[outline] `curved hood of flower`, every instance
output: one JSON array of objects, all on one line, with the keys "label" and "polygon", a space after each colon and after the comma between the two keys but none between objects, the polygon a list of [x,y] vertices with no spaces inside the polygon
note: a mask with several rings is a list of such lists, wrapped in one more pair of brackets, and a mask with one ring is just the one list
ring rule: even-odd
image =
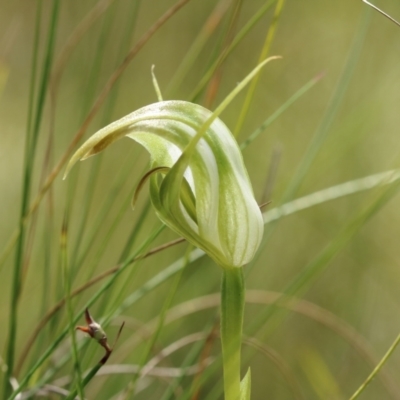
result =
[{"label": "curved hood of flower", "polygon": [[[127,136],[145,147],[151,155],[151,167],[153,172],[150,177],[150,196],[159,218],[169,227],[193,244],[203,250],[219,264],[224,267],[242,266],[252,259],[260,243],[263,232],[263,221],[261,212],[254,198],[252,187],[237,143],[226,125],[218,118],[214,119],[209,127],[205,125],[213,113],[201,106],[183,101],[162,101],[142,108],[103,128],[86,141],[70,160],[67,169],[67,173],[77,160],[84,159],[96,154],[121,137]],[[189,144],[202,127],[207,128],[200,138],[183,169],[178,167]]]}]

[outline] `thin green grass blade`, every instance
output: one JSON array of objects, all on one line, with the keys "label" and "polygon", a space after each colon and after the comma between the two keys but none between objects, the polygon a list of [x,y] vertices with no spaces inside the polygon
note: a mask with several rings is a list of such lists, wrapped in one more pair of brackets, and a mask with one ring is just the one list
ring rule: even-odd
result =
[{"label": "thin green grass blade", "polygon": [[[195,343],[189,351],[180,367],[184,370],[195,363],[199,358],[204,347],[206,339]],[[160,400],[171,400],[175,398],[176,389],[180,386],[183,379],[185,375],[182,375],[174,380],[168,387],[164,393]],[[209,322],[207,326],[204,330],[205,334],[204,336],[207,337],[213,332],[214,328],[214,322]],[[180,396],[180,400],[189,400],[193,394],[191,390],[188,390]]]},{"label": "thin green grass blade", "polygon": [[196,102],[201,93],[212,77],[215,71],[225,60],[229,56],[242,40],[260,20],[277,0],[271,0],[265,3],[255,14],[239,32],[232,41],[228,48],[220,55],[216,61],[212,64],[189,97],[191,102]]},{"label": "thin green grass blade", "polygon": [[153,290],[174,276],[181,271],[185,267],[187,262],[191,263],[195,261],[204,255],[204,252],[198,249],[196,249],[191,252],[189,257],[189,261],[186,261],[185,257],[181,257],[176,261],[149,280],[143,285],[138,289],[136,290],[125,299],[113,314],[115,316],[120,315],[126,310],[134,304],[145,295]]},{"label": "thin green grass blade", "polygon": [[[32,176],[37,144],[41,123],[47,89],[55,42],[56,30],[58,20],[59,0],[54,0],[48,33],[46,49],[40,83],[34,120],[32,124],[28,121],[28,130],[26,136],[26,142],[24,166],[24,173],[22,187],[22,198],[19,219],[19,228],[20,234],[18,238],[15,256],[15,260],[13,272],[8,333],[8,341],[6,353],[6,358],[7,370],[4,376],[3,393],[3,397],[6,399],[11,392],[10,379],[14,371],[15,351],[17,331],[18,305],[21,288],[21,271],[23,262],[23,258],[25,237],[25,218],[29,206]],[[38,44],[38,37],[35,38],[33,61],[33,74],[36,70]],[[42,11],[41,2],[39,2],[38,7],[36,24],[40,24]],[[33,92],[35,85],[35,76],[31,76],[31,89]],[[34,111],[28,111],[28,117],[30,120]],[[33,100],[30,106],[33,110]],[[36,29],[38,33],[39,28],[37,25]],[[33,93],[29,95],[33,97]]]},{"label": "thin green grass blade", "polygon": [[[105,46],[107,39],[110,35],[113,19],[115,16],[115,8],[111,7],[107,12],[103,21],[101,31],[97,43],[96,51],[89,68],[89,76],[84,93],[80,114],[81,113],[79,120],[83,121],[90,108],[95,98],[98,85],[99,85],[101,68],[106,57],[107,46]],[[79,227],[78,227],[71,259],[71,265],[75,276],[76,271],[75,266],[77,265],[76,260],[80,251],[80,247],[82,243],[82,239],[85,233],[91,209],[99,172],[103,157],[99,157],[92,165],[86,184],[87,187],[86,194],[83,199],[83,203],[80,207],[82,211]],[[77,185],[79,181],[79,173],[78,178],[72,182]],[[74,195],[71,199],[75,199]]]},{"label": "thin green grass blade", "polygon": [[170,98],[174,98],[174,93],[179,85],[181,85],[187,75],[193,67],[203,49],[213,33],[221,22],[230,4],[230,0],[220,0],[208,18],[183,59],[180,63],[176,71],[170,80],[166,89],[166,93]]},{"label": "thin green grass blade", "polygon": [[384,185],[397,184],[396,182],[400,179],[400,170],[389,170],[384,172],[367,176],[366,177],[353,180],[321,190],[299,198],[267,211],[263,213],[264,221],[265,224],[269,224],[285,216],[291,215],[298,212],[327,202],[354,194],[374,189]]},{"label": "thin green grass blade", "polygon": [[[207,70],[212,66],[214,62],[216,62],[221,55],[224,50],[224,44],[228,43],[229,39],[229,33],[235,21],[237,15],[240,10],[240,2],[231,0],[227,10],[227,14],[230,8],[230,14],[225,18],[221,22],[221,28],[219,33],[215,39],[213,49],[208,61]],[[218,69],[216,68],[214,72]],[[235,3],[235,5],[232,4]]]},{"label": "thin green grass blade", "polygon": [[[43,264],[43,288],[51,287],[51,280],[52,276],[51,267],[52,254],[53,234],[53,226],[52,222],[49,217],[46,224],[45,231],[43,239],[43,248],[46,248]],[[46,311],[50,302],[50,294],[48,290],[43,290],[42,298],[41,311],[41,315],[45,314]],[[39,352],[43,347],[45,343],[45,336],[49,335],[49,330],[47,329],[42,337],[42,342],[37,345],[36,355],[33,356],[33,360],[39,356]]]},{"label": "thin green grass blade", "polygon": [[61,261],[63,273],[64,281],[64,291],[66,299],[66,306],[68,315],[69,323],[69,332],[71,339],[72,354],[74,363],[74,369],[76,374],[76,378],[77,390],[80,400],[83,400],[85,397],[82,382],[82,376],[79,358],[75,333],[74,320],[73,310],[70,296],[71,290],[70,286],[71,282],[71,278],[68,266],[67,243],[68,239],[67,220],[65,215],[61,235],[61,255],[62,261]]},{"label": "thin green grass blade", "polygon": [[38,64],[39,53],[40,39],[40,28],[42,24],[42,0],[37,0],[36,13],[35,29],[33,45],[32,60],[31,75],[29,87],[28,104],[27,129],[27,133],[28,137],[25,146],[26,157],[27,156],[30,142],[30,138],[32,133],[33,117],[35,106],[35,100],[34,98],[36,90],[36,84]]},{"label": "thin green grass blade", "polygon": [[[232,41],[236,30],[242,9],[243,4],[243,0],[237,0],[231,3],[233,3],[232,9],[229,17],[220,37],[220,39],[215,47],[214,54],[210,60],[216,60],[229,45]],[[222,73],[222,65],[219,65],[217,69],[215,70],[211,81],[210,82],[205,94],[204,102],[203,102],[206,108],[211,109],[214,100],[217,92],[220,85]]]},{"label": "thin green grass blade", "polygon": [[300,164],[295,170],[294,175],[283,196],[282,202],[286,202],[292,199],[297,192],[311,166],[328,135],[331,127],[341,105],[352,78],[363,47],[370,20],[370,10],[366,10],[363,14],[358,27],[340,78],[325,113],[319,126],[314,134],[313,138]]},{"label": "thin green grass blade", "polygon": [[9,239],[3,248],[0,257],[0,272],[2,272],[4,266],[6,261],[12,252],[18,241],[19,235],[19,231],[18,229],[14,232],[13,232]]},{"label": "thin green grass blade", "polygon": [[95,97],[100,80],[101,69],[106,56],[107,47],[105,44],[111,32],[112,24],[116,11],[115,7],[110,7],[107,11],[103,21],[102,22],[101,31],[97,41],[95,53],[89,68],[88,67],[89,79],[86,84],[81,110],[80,109],[81,114],[79,120],[83,121],[88,113]]},{"label": "thin green grass blade", "polygon": [[[125,215],[129,205],[131,199],[132,193],[129,193],[120,207],[112,223],[100,245],[97,253],[93,259],[93,271],[94,273],[94,267],[98,264],[107,248],[107,244],[109,243],[119,224]],[[140,212],[140,216],[137,222],[133,228],[135,235],[133,238],[139,236],[140,230],[143,226],[145,221],[148,214],[146,211],[149,207],[144,206],[144,211]],[[88,280],[93,276],[93,273],[88,274]],[[121,260],[121,257],[118,259]]]},{"label": "thin green grass blade", "polygon": [[363,383],[350,398],[349,400],[356,400],[364,391],[376,376],[394,352],[399,344],[400,344],[400,334],[399,334],[388,350],[380,361],[371,373]]},{"label": "thin green grass blade", "polygon": [[[127,14],[124,33],[120,39],[121,44],[114,69],[116,69],[119,64],[124,57],[124,55],[128,53],[133,34],[136,28],[139,15],[139,9],[141,5],[141,0],[136,0],[130,4],[131,8]],[[102,119],[100,126],[105,126],[112,120],[112,116],[117,99],[120,91],[121,81],[117,81],[111,90],[106,102]]]},{"label": "thin green grass blade", "polygon": [[[85,273],[85,280],[91,279],[102,257],[107,249],[111,239],[127,211],[132,195],[133,190],[128,193],[120,204],[116,205],[115,202],[119,198],[115,194],[116,192],[110,192],[108,199],[104,204],[97,217],[94,225],[97,226],[97,230],[91,229],[88,236],[88,241],[85,250],[79,259],[75,267],[77,269],[81,268],[84,264],[87,257],[91,249],[95,249],[96,240],[102,229],[104,232],[104,236],[98,245],[95,253],[88,264]],[[104,220],[110,212],[109,210],[117,211],[113,218],[110,226],[105,227],[103,222]],[[123,185],[117,186],[117,194],[122,186]],[[109,204],[112,208],[107,208]]]},{"label": "thin green grass blade", "polygon": [[[99,363],[98,363],[89,371],[85,377],[82,382],[82,386],[85,387],[86,387],[89,382],[91,381],[101,368],[103,365]],[[74,400],[76,397],[78,393],[78,390],[76,389],[72,391],[71,391],[69,395],[65,397],[65,400]]]},{"label": "thin green grass blade", "polygon": [[[93,246],[103,224],[105,219],[110,211],[115,209],[117,200],[120,198],[121,191],[131,172],[127,167],[129,162],[131,162],[133,152],[130,152],[127,157],[125,163],[121,166],[120,170],[116,175],[114,182],[111,185],[111,189],[105,199],[100,209],[94,217],[94,220],[86,233],[86,237],[82,246],[82,249],[76,261],[74,268],[78,268],[83,265],[88,256],[89,253]],[[97,263],[99,257],[95,257],[92,262],[93,268],[88,268],[88,277],[92,274],[92,270]],[[125,206],[127,197],[123,202],[122,206],[117,206],[120,207]],[[129,194],[129,201],[131,197],[131,194]],[[101,255],[101,251],[97,254]],[[119,214],[118,210],[116,214]]]},{"label": "thin green grass blade", "polygon": [[182,275],[185,269],[189,263],[189,256],[192,246],[189,245],[185,257],[185,265],[175,276],[168,294],[164,302],[161,310],[159,316],[157,327],[154,331],[143,352],[139,364],[139,370],[134,376],[129,385],[125,394],[125,398],[130,398],[130,396],[134,394],[136,387],[137,382],[145,365],[147,362],[164,326],[166,314],[171,305],[174,298],[178,289],[179,284],[181,280]]},{"label": "thin green grass blade", "polygon": [[[99,306],[99,310],[115,310],[116,304],[120,304],[122,300],[127,288],[130,287],[132,282],[134,282],[134,278],[139,269],[141,265],[141,261],[138,261],[135,266],[128,271],[123,283],[115,293],[110,294],[109,298],[104,298],[100,307]],[[133,228],[130,238],[134,240],[141,232],[144,226],[146,220],[148,216],[150,201],[148,201],[144,208],[144,212],[141,213],[139,219]],[[124,205],[121,209],[121,216],[125,214],[125,211],[128,206],[131,195],[126,200]],[[125,258],[122,257],[122,252],[119,258],[119,262],[122,262]],[[147,252],[149,248],[145,248],[142,252]],[[125,243],[125,249],[126,247],[129,242]],[[110,311],[109,314],[113,314]]]},{"label": "thin green grass blade", "polygon": [[[34,161],[41,125],[45,102],[47,91],[49,84],[49,80],[52,63],[56,37],[56,31],[58,23],[59,7],[59,1],[56,0],[53,5],[52,13],[50,19],[50,24],[48,34],[48,41],[46,47],[46,52],[44,58],[43,68],[41,76],[41,80],[39,86],[39,90],[37,102],[37,107],[34,119],[32,123],[32,129],[29,146],[28,154],[29,162],[29,166],[32,167]],[[30,180],[31,175],[27,176]]]},{"label": "thin green grass blade", "polygon": [[151,204],[150,200],[148,200],[143,207],[140,214],[140,217],[137,222],[135,227],[133,227],[130,234],[129,234],[124,247],[120,256],[119,261],[120,262],[127,258],[142,228],[146,219],[151,208]]},{"label": "thin green grass blade", "polygon": [[[79,265],[77,261],[81,251],[81,247],[84,241],[83,239],[85,235],[92,206],[93,199],[103,158],[102,154],[91,166],[86,185],[87,185],[86,193],[81,204],[80,218],[79,224],[74,242],[74,247],[72,253],[70,264],[73,272],[72,276],[77,276]],[[72,211],[74,199],[75,201],[78,188],[79,181],[79,173],[77,176],[68,186],[68,190],[73,192],[69,197],[70,200],[69,207]]]},{"label": "thin green grass blade", "polygon": [[246,148],[270,125],[282,114],[294,103],[310,90],[321,78],[322,76],[320,75],[312,79],[297,91],[270,116],[254,131],[249,135],[249,137],[240,144],[240,148],[242,151]]},{"label": "thin green grass blade", "polygon": [[[88,211],[91,207],[93,199],[94,189],[97,182],[99,170],[101,165],[102,155],[93,163],[88,181],[88,191],[89,195],[85,197],[85,210],[82,215],[83,215],[81,226],[78,230],[80,237],[76,242],[76,248],[74,253],[77,257],[79,253],[79,245],[82,241],[83,234],[86,230]],[[140,1],[134,1],[131,6],[123,36],[121,39],[117,59],[114,67],[115,69],[125,53],[128,51],[131,37],[136,25]],[[117,81],[111,91],[104,108],[101,126],[106,125],[110,121],[119,92],[121,82]],[[102,34],[98,42],[98,50],[95,59],[101,64],[102,59],[104,59],[104,53],[105,49],[104,42],[107,38],[110,32],[112,19],[115,15],[113,14],[107,17],[106,21],[103,26]],[[89,250],[91,241],[89,239],[88,244],[79,259],[73,258],[71,265],[81,266]],[[91,101],[92,102],[95,91],[96,84],[95,80],[91,76],[92,95],[87,103],[88,107]],[[94,238],[94,233],[98,232],[99,222],[99,218],[95,224],[96,228],[91,230],[89,237]],[[100,72],[100,68],[94,62],[92,67],[96,67],[98,71],[95,78],[99,81]],[[111,203],[108,208],[112,209]],[[120,181],[125,181],[126,177]]]},{"label": "thin green grass blade", "polygon": [[263,213],[264,225],[272,227],[269,231],[269,235],[264,235],[263,241],[260,246],[260,249],[250,264],[246,268],[246,275],[248,275],[257,263],[257,261],[261,255],[269,236],[275,227],[275,223],[283,217],[287,216],[323,203],[386,185],[396,184],[400,177],[400,170],[389,170],[384,172],[353,180],[318,191],[289,202],[285,203],[281,206],[274,208]]},{"label": "thin green grass blade", "polygon": [[[268,56],[277,28],[280,18],[285,2],[285,0],[278,0],[275,9],[272,21],[268,29],[264,44],[259,58],[259,63],[263,60]],[[233,132],[234,136],[237,137],[243,125],[253,98],[260,75],[258,73],[249,86],[246,95],[244,102],[237,121],[236,126]]]},{"label": "thin green grass blade", "polygon": [[154,71],[155,69],[155,65],[152,65],[151,70],[152,80],[154,89],[156,93],[157,99],[160,102],[164,101],[163,100],[162,94]]}]

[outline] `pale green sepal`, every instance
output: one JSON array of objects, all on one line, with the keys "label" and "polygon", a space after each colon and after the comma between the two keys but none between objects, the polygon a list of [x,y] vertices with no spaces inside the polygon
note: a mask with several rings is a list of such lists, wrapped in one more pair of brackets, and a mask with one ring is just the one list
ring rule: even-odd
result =
[{"label": "pale green sepal", "polygon": [[251,394],[251,372],[250,368],[249,368],[245,376],[242,380],[240,384],[240,400],[250,400]]}]

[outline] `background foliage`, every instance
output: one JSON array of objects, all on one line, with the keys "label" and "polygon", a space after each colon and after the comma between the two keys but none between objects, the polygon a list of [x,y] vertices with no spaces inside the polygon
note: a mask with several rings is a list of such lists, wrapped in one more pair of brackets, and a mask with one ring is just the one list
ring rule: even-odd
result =
[{"label": "background foliage", "polygon": [[[174,2],[112,0],[59,2],[59,15],[54,18],[54,2],[42,1],[39,25],[35,16],[40,3],[24,0],[0,3],[0,156],[1,230],[0,308],[2,359],[6,361],[11,314],[17,323],[15,367],[24,361],[16,380],[21,381],[32,372],[28,387],[34,387],[50,373],[54,374],[45,382],[67,389],[74,388],[60,378],[77,376],[71,360],[71,341],[64,339],[38,369],[31,368],[71,321],[64,307],[42,328],[28,355],[24,347],[43,316],[64,296],[63,267],[73,290],[137,252],[141,253],[177,238],[166,229],[151,243],[146,243],[159,225],[144,190],[134,212],[128,207],[133,188],[148,167],[148,154],[128,139],[116,143],[104,156],[83,163],[63,182],[60,173],[25,226],[21,267],[16,280],[22,285],[17,308],[10,309],[16,249],[7,245],[18,227],[22,197],[32,204],[50,171],[61,159],[113,72],[154,23]],[[281,55],[284,59],[270,63],[262,72],[237,140],[241,143],[305,84],[317,76],[319,81],[281,114],[242,152],[258,201],[272,200],[265,213],[290,200],[345,182],[398,168],[399,78],[398,58],[399,28],[360,2],[318,0],[274,2],[217,69],[208,85],[193,98],[196,89],[212,64],[254,15],[268,3],[260,0],[244,1],[190,0],[162,26],[137,53],[82,133],[87,137],[99,127],[157,99],[151,81],[150,68],[153,63],[164,99],[194,100],[213,109],[257,63],[267,34],[273,39],[268,55]],[[308,197],[305,209],[266,225],[265,243],[254,263],[247,267],[246,286],[250,292],[244,332],[255,347],[245,344],[243,366],[252,366],[252,399],[349,399],[375,366],[399,333],[398,201],[394,184],[348,195],[339,187],[337,199],[312,206]],[[193,249],[181,243],[126,268],[90,308],[95,319],[104,320],[111,343],[122,320],[127,321],[116,350],[106,366],[116,373],[116,364],[144,364],[169,345],[198,332],[194,339],[159,363],[168,373],[187,364],[194,365],[211,356],[218,364],[219,342],[212,334],[219,313],[213,298],[198,299],[219,291],[220,271],[205,256],[187,264],[183,270],[141,296],[147,282]],[[87,398],[109,399],[135,382],[138,399],[167,399],[169,387],[176,398],[221,399],[220,365],[215,365],[177,381],[169,376],[118,374],[95,377],[84,390]],[[363,399],[399,398],[400,355],[396,352],[362,395]],[[84,372],[102,357],[102,349],[82,335],[77,335],[79,368]],[[28,125],[32,151],[35,120],[40,122],[37,146],[28,158],[32,182],[29,196],[21,190]],[[234,132],[247,93],[241,94],[221,117]],[[103,284],[98,283],[70,300],[75,316]],[[86,28],[65,59],[65,45],[78,26]],[[393,1],[380,0],[378,5],[399,19],[400,5]],[[184,303],[185,316],[169,324],[168,309]],[[60,246],[60,232],[65,209],[68,213],[67,249]],[[283,291],[304,300],[298,304],[281,300],[274,306],[268,305]],[[44,69],[50,38],[54,38],[54,50],[48,79]],[[42,116],[40,114],[41,76],[48,84]],[[275,26],[270,24],[278,3],[284,6]],[[80,23],[97,10],[101,11],[93,24]],[[214,306],[195,312],[195,303],[206,305],[208,300]],[[38,25],[38,48],[34,51],[35,29]],[[150,321],[159,328],[152,335]],[[33,103],[29,100],[33,81]],[[53,20],[54,34],[48,33]],[[138,298],[122,308],[133,296]]]}]

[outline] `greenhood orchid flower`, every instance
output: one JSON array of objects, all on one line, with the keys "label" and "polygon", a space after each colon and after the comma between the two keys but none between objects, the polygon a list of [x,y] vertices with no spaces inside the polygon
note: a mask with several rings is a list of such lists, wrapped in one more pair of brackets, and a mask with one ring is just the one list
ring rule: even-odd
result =
[{"label": "greenhood orchid flower", "polygon": [[[158,216],[167,226],[204,251],[219,265],[227,268],[243,266],[252,259],[259,246],[263,232],[263,221],[261,212],[253,194],[251,184],[237,142],[225,124],[210,111],[199,105],[183,101],[162,101],[144,107],[99,130],[81,146],[71,159],[67,168],[67,173],[76,161],[85,159],[100,152],[120,138],[127,136],[145,147],[151,156],[151,169],[145,176],[139,186],[148,178],[150,179],[150,197]],[[201,137],[196,134],[203,129]]]},{"label": "greenhood orchid flower", "polygon": [[237,143],[230,131],[218,116],[232,100],[256,75],[266,63],[279,57],[270,57],[262,62],[236,86],[213,113],[199,105],[183,101],[163,101],[154,75],[155,87],[160,101],[144,107],[101,129],[85,142],[72,157],[67,167],[65,176],[75,163],[98,153],[123,136],[128,136],[147,149],[151,157],[151,169],[140,181],[134,199],[146,180],[150,178],[150,197],[159,218],[169,227],[194,245],[203,250],[223,269],[221,293],[221,339],[223,362],[225,400],[250,400],[250,370],[241,382],[240,376],[241,364],[240,360],[245,294],[243,270],[242,266],[250,262],[259,247],[263,233],[263,217],[254,196],[250,181]]}]

